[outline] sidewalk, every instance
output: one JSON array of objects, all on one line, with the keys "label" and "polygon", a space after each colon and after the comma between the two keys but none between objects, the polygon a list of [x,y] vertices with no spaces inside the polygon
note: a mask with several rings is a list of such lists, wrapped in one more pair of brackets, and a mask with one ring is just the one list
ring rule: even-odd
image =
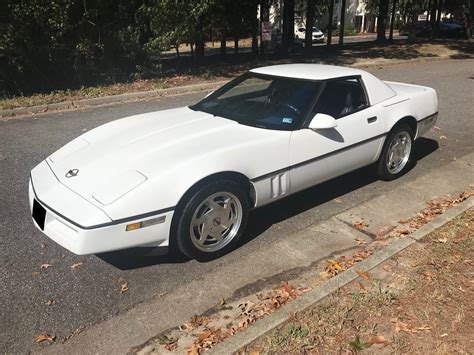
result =
[{"label": "sidewalk", "polygon": [[[398,240],[409,244],[415,241],[411,238],[406,238],[409,228],[416,229],[445,209],[447,205],[456,205],[456,196],[471,188],[474,167],[474,152],[451,163],[447,166],[413,180],[408,179],[401,189],[394,190],[346,211],[328,220],[309,226],[294,234],[282,237],[281,241],[265,247],[251,260],[233,260],[233,254],[226,256],[225,261],[217,265],[214,273],[206,274],[205,278],[190,281],[189,285],[176,290],[171,294],[151,300],[113,318],[91,327],[63,344],[54,344],[41,350],[45,353],[94,353],[98,352],[123,353],[133,350],[142,353],[169,353],[169,349],[179,354],[192,349],[193,345],[211,341],[211,346],[216,344],[212,339],[215,330],[230,329],[226,326],[245,329],[254,322],[264,322],[266,318],[257,321],[254,315],[261,311],[265,314],[268,310],[255,308],[263,298],[267,300],[277,299],[281,307],[295,298],[297,304],[299,296],[329,281],[335,280],[332,276],[353,263],[362,261],[374,253],[390,248],[391,243]],[[199,284],[200,294],[196,295],[188,290]],[[420,220],[419,213],[424,213],[424,218]],[[231,340],[243,333],[239,331]],[[358,277],[352,270],[352,277]],[[237,262],[240,269],[234,268]]]}]

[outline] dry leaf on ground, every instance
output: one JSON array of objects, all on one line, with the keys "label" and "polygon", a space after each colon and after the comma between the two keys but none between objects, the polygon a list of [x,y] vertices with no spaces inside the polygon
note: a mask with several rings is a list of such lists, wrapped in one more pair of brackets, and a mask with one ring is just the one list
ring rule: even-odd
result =
[{"label": "dry leaf on ground", "polygon": [[356,222],[352,225],[356,228],[359,229],[364,229],[368,227],[369,225],[366,221],[362,220]]},{"label": "dry leaf on ground", "polygon": [[367,272],[356,270],[356,273],[362,278],[366,280],[370,280],[371,277],[370,276]]},{"label": "dry leaf on ground", "polygon": [[56,337],[54,335],[52,336],[46,333],[44,334],[42,334],[36,337],[34,341],[36,343],[40,343],[44,341],[54,342]]},{"label": "dry leaf on ground", "polygon": [[53,266],[53,265],[45,263],[46,264],[41,264],[40,267],[42,269],[46,269]]},{"label": "dry leaf on ground", "polygon": [[82,262],[78,263],[76,263],[70,266],[71,269],[77,269],[81,267],[82,266]]},{"label": "dry leaf on ground", "polygon": [[52,299],[49,299],[46,303],[46,305],[50,306],[51,305],[56,304],[56,300]]},{"label": "dry leaf on ground", "polygon": [[122,281],[120,284],[120,293],[122,294],[128,291],[129,289],[128,282]]},{"label": "dry leaf on ground", "polygon": [[374,335],[372,336],[371,336],[368,342],[368,343],[373,344],[387,344],[391,342],[387,340],[381,335]]}]

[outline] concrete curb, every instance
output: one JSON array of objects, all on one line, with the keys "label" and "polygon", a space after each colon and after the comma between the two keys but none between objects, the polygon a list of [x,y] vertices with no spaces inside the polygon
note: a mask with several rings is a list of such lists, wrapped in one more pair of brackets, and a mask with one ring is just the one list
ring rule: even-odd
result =
[{"label": "concrete curb", "polygon": [[424,237],[474,206],[474,198],[470,198],[436,218],[425,225],[406,238],[394,242],[370,256],[353,267],[331,279],[319,287],[314,289],[266,317],[258,321],[242,332],[237,334],[212,348],[206,353],[213,354],[233,354],[239,352],[239,350],[247,346],[260,337],[282,325],[287,321],[289,313],[301,312],[313,306],[321,300],[359,277],[356,271],[363,271],[367,272],[374,268],[378,265],[387,260],[424,238]]},{"label": "concrete curb", "polygon": [[[211,90],[221,86],[229,81],[217,81],[215,82],[208,82],[199,84],[180,86],[165,89],[161,89],[146,91],[135,92],[85,99],[81,99],[76,101],[72,100],[48,104],[0,110],[0,118],[7,118],[16,116],[37,114],[52,111],[69,109],[76,109],[95,106],[116,104],[129,101],[149,98],[166,95],[177,95],[195,92]],[[406,60],[392,60],[376,63],[363,63],[350,65],[350,67],[359,68],[365,68],[404,64],[409,63],[419,63],[429,61],[449,60],[451,58],[429,57],[427,58],[418,58]]]}]

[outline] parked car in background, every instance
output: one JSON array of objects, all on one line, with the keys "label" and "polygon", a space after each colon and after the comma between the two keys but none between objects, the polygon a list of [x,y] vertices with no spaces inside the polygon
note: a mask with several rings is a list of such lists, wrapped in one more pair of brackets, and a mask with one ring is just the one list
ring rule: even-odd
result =
[{"label": "parked car in background", "polygon": [[191,106],[137,115],[113,121],[85,133],[53,153],[32,170],[29,183],[29,202],[35,226],[53,240],[76,254],[89,254],[141,246],[170,246],[190,257],[204,260],[217,257],[235,247],[243,235],[250,210],[279,200],[297,192],[364,166],[373,165],[379,178],[392,181],[410,170],[413,155],[414,141],[428,131],[437,121],[438,102],[435,90],[425,86],[383,81],[360,69],[314,64],[284,64],[253,69],[223,86],[196,104]]},{"label": "parked car in background", "polygon": [[[325,37],[323,32],[317,28],[313,26],[312,35],[312,43],[321,43],[325,41]],[[295,30],[295,38],[305,40],[306,30],[304,27],[300,27]]]},{"label": "parked car in background", "polygon": [[[465,36],[465,29],[463,25],[457,23],[441,22],[440,21],[438,29],[438,36],[445,38],[460,38]],[[432,25],[430,22],[422,21],[418,21],[415,25],[415,37],[432,37]],[[404,25],[400,27],[399,32],[400,36],[408,36],[410,33],[410,25]]]}]

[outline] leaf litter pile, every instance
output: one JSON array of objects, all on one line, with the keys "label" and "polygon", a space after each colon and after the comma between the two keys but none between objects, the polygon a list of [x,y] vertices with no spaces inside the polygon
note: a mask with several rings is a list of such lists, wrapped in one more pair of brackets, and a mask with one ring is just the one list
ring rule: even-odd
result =
[{"label": "leaf litter pile", "polygon": [[474,296],[474,208],[466,212],[428,236],[421,242],[414,245],[367,273],[361,274],[361,278],[346,286],[305,312],[290,315],[289,320],[285,325],[246,348],[241,353],[319,354],[334,353],[355,354],[359,352],[377,354],[402,353],[439,353],[444,354],[471,353],[474,346],[474,307],[472,303]]},{"label": "leaf litter pile", "polygon": [[[427,206],[411,219],[406,221],[399,221],[399,226],[393,228],[380,242],[376,237],[375,241],[367,245],[364,241],[355,239],[358,249],[350,254],[327,260],[321,271],[303,280],[294,280],[291,284],[285,281],[269,290],[248,296],[247,298],[228,303],[223,299],[219,301],[209,316],[194,316],[190,321],[177,328],[171,329],[159,335],[153,340],[143,346],[136,349],[138,353],[175,353],[200,354],[235,334],[244,330],[259,319],[271,313],[310,290],[319,286],[327,280],[348,269],[373,254],[375,250],[386,245],[395,238],[402,238],[407,236],[449,209],[456,206],[474,194],[472,189],[468,192],[464,192],[456,197],[448,196],[444,198],[427,202]],[[399,329],[406,330],[410,329],[413,333],[427,331],[424,325],[413,327],[411,323],[406,323],[399,319],[394,323]],[[370,338],[371,344],[387,344],[390,342],[381,336],[375,335]],[[372,295],[374,291],[370,291],[370,286],[359,282],[358,286],[361,293]],[[372,277],[366,272],[355,270],[365,283],[372,281]],[[362,221],[353,227],[361,230],[368,226],[367,222]],[[358,344],[354,337],[353,342]],[[272,348],[272,352],[278,350]]]}]

